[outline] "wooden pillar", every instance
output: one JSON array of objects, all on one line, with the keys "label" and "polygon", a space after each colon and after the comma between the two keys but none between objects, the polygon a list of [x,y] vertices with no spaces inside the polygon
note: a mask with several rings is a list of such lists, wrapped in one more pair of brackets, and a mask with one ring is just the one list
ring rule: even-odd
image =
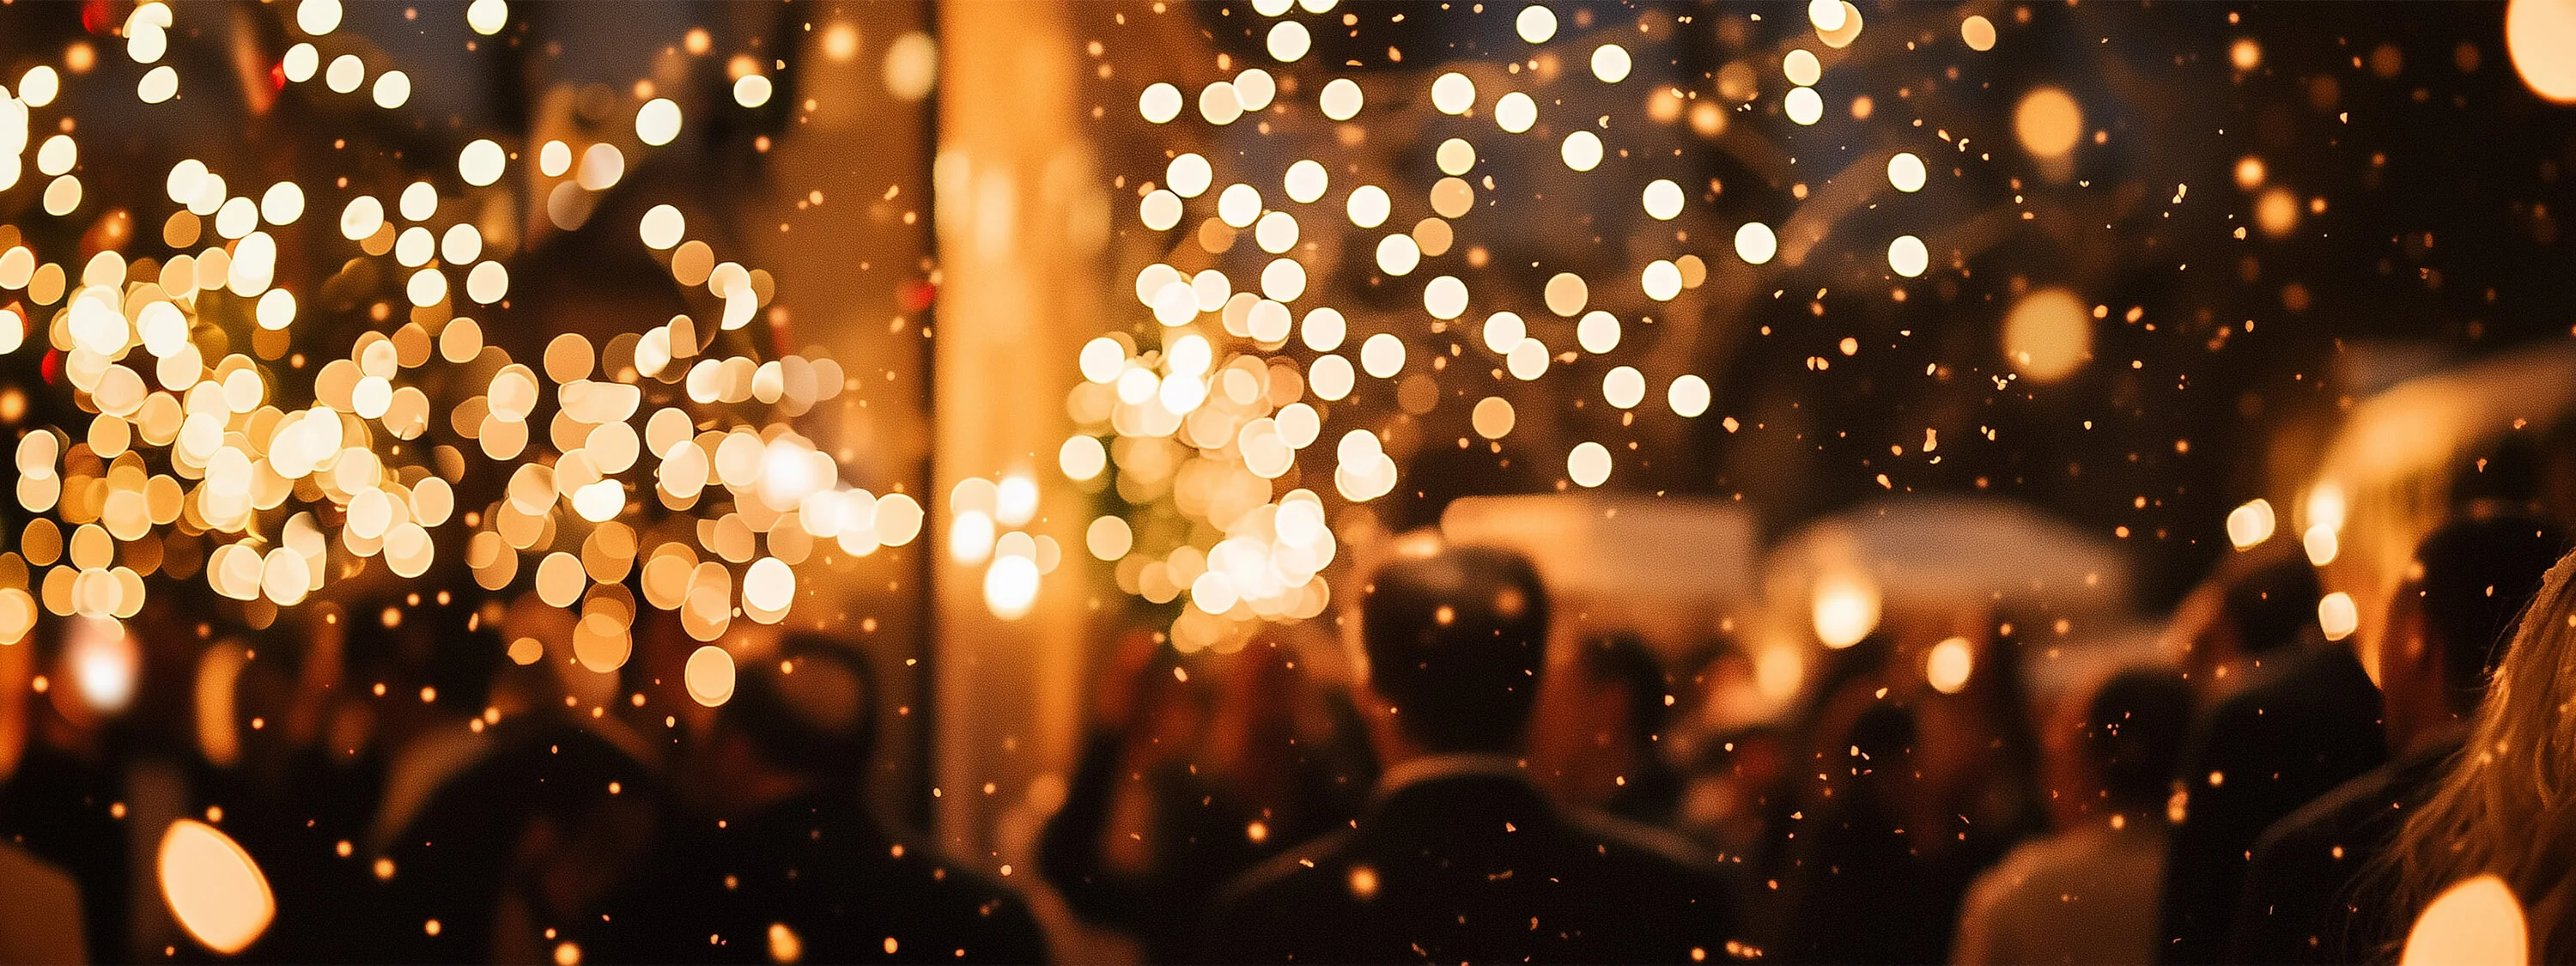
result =
[{"label": "wooden pillar", "polygon": [[[935,317],[933,482],[929,538],[935,561],[935,813],[942,842],[964,860],[1014,866],[1013,880],[1035,875],[1025,850],[1035,821],[1053,804],[1076,751],[1082,703],[1078,687],[1102,571],[1083,549],[1088,506],[1056,470],[1056,453],[1071,427],[1063,404],[1076,379],[1079,346],[1102,330],[1101,258],[1109,200],[1090,146],[1070,10],[1055,5],[959,0],[938,5],[941,66],[934,185],[939,277]],[[1062,549],[1062,564],[1044,579],[1034,610],[1015,621],[996,618],[984,602],[984,567],[949,560],[947,494],[960,479],[1025,473],[1040,485],[1040,515],[1023,530],[1053,538]]]}]

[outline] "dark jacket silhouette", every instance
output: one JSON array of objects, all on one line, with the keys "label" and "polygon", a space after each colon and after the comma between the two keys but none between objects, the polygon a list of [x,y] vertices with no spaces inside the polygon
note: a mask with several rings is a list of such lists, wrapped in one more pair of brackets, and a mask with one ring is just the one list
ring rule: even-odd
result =
[{"label": "dark jacket silhouette", "polygon": [[1195,959],[1207,962],[1285,963],[1448,962],[1683,962],[1724,957],[1737,917],[1718,876],[1651,832],[1605,816],[1572,813],[1551,804],[1532,784],[1499,768],[1455,771],[1392,787],[1373,800],[1351,828],[1294,848],[1238,880],[1218,902]]},{"label": "dark jacket silhouette", "polygon": [[671,842],[643,880],[653,891],[628,903],[621,927],[640,934],[623,938],[613,957],[622,960],[769,963],[791,952],[804,962],[1038,963],[1047,959],[1043,939],[1024,902],[985,875],[949,864],[929,849],[903,844],[867,814],[855,787],[837,791],[818,789],[782,801],[743,821],[732,821]]},{"label": "dark jacket silhouette", "polygon": [[2219,701],[2195,726],[2179,780],[2185,794],[2184,817],[2169,854],[2159,936],[2162,963],[2211,963],[2224,956],[2252,848],[2270,825],[2341,784],[2386,762],[2379,693],[2348,649],[2333,647],[2269,654],[2260,678]]},{"label": "dark jacket silhouette", "polygon": [[2411,810],[2422,802],[2461,745],[2456,740],[2439,742],[2346,783],[2273,825],[2255,844],[2235,918],[2226,959],[2239,963],[2347,963],[2373,961],[2402,936],[2403,923],[2388,923],[2389,899],[2371,887],[2368,871]]}]

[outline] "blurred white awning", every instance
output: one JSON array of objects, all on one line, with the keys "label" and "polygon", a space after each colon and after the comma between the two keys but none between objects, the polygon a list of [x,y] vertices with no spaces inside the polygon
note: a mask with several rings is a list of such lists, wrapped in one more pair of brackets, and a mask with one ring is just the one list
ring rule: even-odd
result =
[{"label": "blurred white awning", "polygon": [[1752,513],[1738,504],[1718,499],[1577,494],[1467,497],[1450,503],[1442,516],[1442,538],[1453,543],[1509,547],[1530,557],[1558,600],[1558,618],[1573,630],[1631,629],[1665,642],[1680,643],[1716,630],[1720,620],[1761,596],[1752,567],[1758,551],[1758,530]]},{"label": "blurred white awning", "polygon": [[2124,612],[2131,606],[2131,561],[2113,541],[2089,534],[2034,507],[1998,498],[1913,495],[1884,498],[1817,520],[1783,537],[1765,562],[1769,596],[1775,604],[1805,607],[1821,582],[1849,576],[1865,576],[1888,606],[1935,607],[1971,602],[2062,614]]}]

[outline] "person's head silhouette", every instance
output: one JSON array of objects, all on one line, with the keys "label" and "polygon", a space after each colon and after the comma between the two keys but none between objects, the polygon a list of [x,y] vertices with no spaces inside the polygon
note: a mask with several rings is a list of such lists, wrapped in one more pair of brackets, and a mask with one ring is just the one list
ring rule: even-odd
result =
[{"label": "person's head silhouette", "polygon": [[1361,641],[1370,688],[1382,699],[1396,737],[1425,753],[1509,753],[1520,747],[1545,657],[1549,619],[1547,598],[1538,574],[1526,559],[1509,551],[1477,547],[1453,547],[1384,564],[1365,587],[1359,608]]}]

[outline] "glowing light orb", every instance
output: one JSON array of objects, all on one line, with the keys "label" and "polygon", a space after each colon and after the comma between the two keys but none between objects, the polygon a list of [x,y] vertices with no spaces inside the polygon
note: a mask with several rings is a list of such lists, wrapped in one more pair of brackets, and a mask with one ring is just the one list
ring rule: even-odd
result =
[{"label": "glowing light orb", "polygon": [[1842,29],[1847,19],[1843,6],[1842,0],[1809,0],[1808,13],[1810,21],[1817,30],[1824,31],[1836,31]]},{"label": "glowing light orb", "polygon": [[1990,50],[1995,46],[1997,39],[1997,31],[1991,20],[1981,15],[1971,15],[1962,21],[1960,31],[1961,39],[1970,49],[1981,52]]},{"label": "glowing light orb", "polygon": [[1577,485],[1588,488],[1598,487],[1608,479],[1612,471],[1612,457],[1607,448],[1596,442],[1587,441],[1574,447],[1567,458],[1567,469],[1569,477]]},{"label": "glowing light orb", "polygon": [[1859,574],[1837,574],[1820,579],[1814,588],[1812,603],[1812,623],[1818,639],[1828,647],[1838,649],[1850,647],[1865,638],[1876,626],[1880,618],[1881,596],[1875,582]]},{"label": "glowing light orb", "polygon": [[[1813,86],[1821,79],[1821,63],[1811,51],[1802,48],[1790,51],[1783,59],[1783,74],[1795,86]],[[1839,0],[1816,0],[1820,4],[1829,2],[1839,6]]]},{"label": "glowing light orb", "polygon": [[198,821],[184,818],[174,821],[163,833],[158,851],[157,870],[162,896],[179,925],[194,939],[218,954],[228,955],[242,951],[258,939],[273,920],[276,910],[274,896],[259,866],[241,846],[222,831]]},{"label": "glowing light orb", "polygon": [[2576,103],[2576,0],[2512,0],[2505,11],[2505,38],[2509,58],[2525,84],[2540,98],[2559,103]]},{"label": "glowing light orb", "polygon": [[[161,65],[152,69],[138,82],[137,95],[141,102],[147,104],[160,104],[176,96],[178,88],[178,77],[174,68],[169,65]],[[406,93],[408,89],[406,85],[403,89]]]},{"label": "glowing light orb", "polygon": [[1678,216],[1684,204],[1684,195],[1677,183],[1669,179],[1658,179],[1648,184],[1641,195],[1646,213],[1657,220],[1670,220]]},{"label": "glowing light orb", "polygon": [[1385,190],[1375,185],[1365,185],[1353,191],[1347,202],[1347,211],[1350,219],[1355,226],[1363,228],[1374,228],[1384,224],[1391,212],[1391,200]]},{"label": "glowing light orb", "polygon": [[396,69],[379,75],[371,90],[371,98],[378,107],[389,110],[400,108],[407,103],[413,88],[407,74]]},{"label": "glowing light orb", "polygon": [[487,186],[496,182],[503,173],[506,162],[505,151],[495,142],[488,139],[478,139],[465,147],[459,154],[459,168],[461,176],[468,184],[476,186]]},{"label": "glowing light orb", "polygon": [[1590,60],[1591,69],[1596,78],[1605,83],[1617,83],[1625,79],[1632,70],[1632,59],[1628,52],[1618,44],[1605,44],[1595,50]]},{"label": "glowing light orb", "polygon": [[2295,230],[2299,221],[2300,209],[2296,196],[2285,187],[2276,186],[2266,191],[2258,198],[2255,213],[2256,226],[2268,237],[2279,238],[2285,237]]},{"label": "glowing light orb", "polygon": [[2349,636],[2357,630],[2359,618],[2357,605],[2348,592],[2337,591],[2324,596],[2317,606],[2317,615],[2319,623],[2329,641],[2339,641]]},{"label": "glowing light orb", "polygon": [[689,696],[700,705],[713,708],[725,704],[734,693],[737,675],[736,665],[730,653],[720,646],[704,645],[693,651],[684,666],[684,683]]},{"label": "glowing light orb", "polygon": [[1892,240],[1887,252],[1888,265],[1899,275],[1909,278],[1919,277],[1927,270],[1929,263],[1928,249],[1920,239],[1910,234]]},{"label": "glowing light orb", "polygon": [[1937,691],[1944,694],[1954,694],[1963,689],[1970,678],[1973,666],[1973,655],[1969,640],[1953,636],[1938,643],[1926,653],[1926,682]]},{"label": "glowing light orb", "polygon": [[2339,554],[2339,537],[2336,530],[2322,524],[2313,524],[2303,533],[2301,539],[2302,550],[2313,567],[2324,567],[2332,563]]},{"label": "glowing light orb", "polygon": [[1920,157],[1910,152],[1898,152],[1890,158],[1887,167],[1887,175],[1891,186],[1902,192],[1911,193],[1923,189],[1927,179],[1926,167]]},{"label": "glowing light orb", "polygon": [[735,79],[731,92],[737,105],[747,109],[758,108],[768,104],[774,93],[774,84],[765,74],[751,73]]},{"label": "glowing light orb", "polygon": [[1735,236],[1735,250],[1743,261],[1751,265],[1761,265],[1770,261],[1777,253],[1777,238],[1770,226],[1757,222],[1748,222],[1739,228]]},{"label": "glowing light orb", "polygon": [[1505,95],[1497,101],[1494,114],[1498,127],[1509,133],[1523,133],[1531,129],[1536,120],[1536,102],[1525,93],[1515,91]]},{"label": "glowing light orb", "polygon": [[1308,348],[1318,352],[1329,352],[1339,347],[1347,335],[1347,323],[1342,313],[1329,307],[1319,307],[1309,311],[1300,323],[1301,339]]},{"label": "glowing light orb", "polygon": [[1321,198],[1329,187],[1329,173],[1321,164],[1311,159],[1303,159],[1291,165],[1283,178],[1283,187],[1291,199],[1301,204],[1313,203]]},{"label": "glowing light orb", "polygon": [[2449,887],[2430,903],[2412,926],[2403,947],[2399,966],[2517,966],[2530,962],[2528,931],[2523,909],[2507,884],[2492,874],[2482,874]]},{"label": "glowing light orb", "polygon": [[1005,620],[1015,620],[1026,615],[1033,609],[1039,588],[1041,574],[1035,561],[1025,556],[1003,556],[995,559],[987,569],[983,586],[984,598],[989,610],[996,616]]},{"label": "glowing light orb", "polygon": [[[40,65],[30,69],[22,76],[16,92],[17,100],[29,107],[42,107],[50,105],[58,95],[60,87],[59,75],[52,67]],[[336,12],[336,2],[333,7]]]},{"label": "glowing light orb", "polygon": [[926,97],[936,84],[938,57],[936,44],[929,35],[920,31],[910,31],[898,37],[888,48],[882,66],[882,79],[888,91],[900,100],[908,102],[919,101]]},{"label": "glowing light orb", "polygon": [[1365,340],[1361,349],[1361,369],[1374,378],[1391,378],[1403,369],[1406,353],[1403,341],[1390,333],[1378,333]]},{"label": "glowing light orb", "polygon": [[1252,68],[1239,73],[1232,83],[1240,109],[1246,113],[1257,112],[1269,106],[1276,93],[1276,81],[1268,72],[1259,68]]},{"label": "glowing light orb", "polygon": [[1686,418],[1695,418],[1705,413],[1712,401],[1712,392],[1705,380],[1696,375],[1685,375],[1675,379],[1668,389],[1667,402],[1675,413]]},{"label": "glowing light orb", "polygon": [[1594,311],[1585,314],[1578,323],[1577,330],[1578,345],[1586,352],[1597,354],[1605,354],[1615,349],[1622,337],[1622,327],[1617,317],[1603,311]]},{"label": "glowing light orb", "polygon": [[1097,438],[1085,435],[1069,437],[1059,450],[1059,468],[1070,480],[1083,481],[1094,479],[1106,468],[1106,450]]},{"label": "glowing light orb", "polygon": [[2002,352],[2022,376],[2044,383],[2055,381],[2072,373],[2091,357],[2092,325],[2089,310],[2075,294],[2063,288],[2049,287],[2033,291],[2017,303],[2005,320],[2001,335]]},{"label": "glowing light orb", "polygon": [[2267,540],[2273,535],[2276,526],[2275,511],[2266,499],[2256,498],[2232,510],[2226,518],[2225,527],[2232,546],[2240,550],[2248,549]]},{"label": "glowing light orb", "polygon": [[1516,412],[1509,402],[1499,397],[1486,397],[1478,402],[1471,412],[1471,427],[1481,438],[1498,441],[1508,435],[1516,424]]},{"label": "glowing light orb", "polygon": [[1473,107],[1476,91],[1472,80],[1457,72],[1448,72],[1435,79],[1431,89],[1432,100],[1435,108],[1445,114],[1461,115]]},{"label": "glowing light orb", "polygon": [[678,104],[667,98],[656,98],[639,107],[635,120],[635,130],[640,140],[651,146],[667,145],[676,138],[682,128],[682,116]]},{"label": "glowing light orb", "polygon": [[1133,539],[1132,530],[1124,519],[1113,515],[1096,518],[1086,530],[1085,548],[1097,559],[1106,562],[1113,562],[1126,556],[1132,546]]},{"label": "glowing light orb", "polygon": [[1641,288],[1649,298],[1659,302],[1669,301],[1678,295],[1682,287],[1682,280],[1679,268],[1672,262],[1660,259],[1650,263],[1641,273]]},{"label": "glowing light orb", "polygon": [[506,25],[508,10],[506,0],[475,0],[467,7],[466,18],[468,26],[478,34],[488,36],[496,34]]},{"label": "glowing light orb", "polygon": [[2081,109],[2070,95],[2056,87],[2041,87],[2026,93],[2015,110],[2014,127],[2019,142],[2031,153],[2045,159],[2061,158],[2072,152],[2082,133],[2083,119]]},{"label": "glowing light orb", "polygon": [[1183,99],[1177,87],[1169,83],[1159,82],[1149,86],[1139,95],[1139,114],[1150,123],[1159,124],[1167,123],[1177,117],[1183,105]]},{"label": "glowing light orb", "polygon": [[1543,291],[1543,300],[1551,312],[1562,317],[1573,318],[1583,310],[1588,302],[1588,283],[1580,276],[1570,272],[1563,272],[1552,276]]},{"label": "glowing light orb", "polygon": [[1538,44],[1551,39],[1557,32],[1558,20],[1552,11],[1543,6],[1533,5],[1523,9],[1515,18],[1515,29],[1518,36],[1527,43]]},{"label": "glowing light orb", "polygon": [[1567,136],[1560,147],[1561,158],[1567,167],[1578,172],[1590,171],[1599,165],[1603,157],[1603,146],[1599,137],[1590,131],[1578,130]]},{"label": "glowing light orb", "polygon": [[1203,88],[1200,95],[1198,105],[1202,118],[1212,125],[1224,126],[1239,118],[1243,112],[1242,99],[1237,95],[1231,81],[1217,81]]},{"label": "glowing light orb", "polygon": [[1787,117],[1795,123],[1804,126],[1816,124],[1822,118],[1823,104],[1820,96],[1812,87],[1795,87],[1790,90],[1783,100],[1783,110]]},{"label": "glowing light orb", "polygon": [[139,672],[140,650],[119,621],[103,617],[76,618],[66,657],[79,694],[88,706],[103,713],[116,713],[126,708],[133,698]]},{"label": "glowing light orb", "polygon": [[1275,60],[1284,63],[1294,62],[1305,56],[1311,45],[1311,36],[1304,24],[1294,21],[1283,21],[1273,25],[1267,36],[1265,48]]},{"label": "glowing light orb", "polygon": [[1364,106],[1363,92],[1357,83],[1347,78],[1340,78],[1326,84],[1319,96],[1319,107],[1328,118],[1337,121],[1346,121],[1356,116]]},{"label": "glowing light orb", "polygon": [[296,25],[308,35],[319,36],[328,34],[339,26],[343,13],[341,0],[304,0],[297,7],[295,14]]},{"label": "glowing light orb", "polygon": [[2348,506],[2346,494],[2339,483],[2329,480],[2320,483],[2310,492],[2305,508],[2307,518],[2312,526],[2322,526],[2339,531],[2344,526]]},{"label": "glowing light orb", "polygon": [[1604,377],[1603,390],[1605,400],[1618,409],[1632,409],[1642,402],[1646,388],[1644,377],[1636,368],[1622,365],[1613,369]]}]

